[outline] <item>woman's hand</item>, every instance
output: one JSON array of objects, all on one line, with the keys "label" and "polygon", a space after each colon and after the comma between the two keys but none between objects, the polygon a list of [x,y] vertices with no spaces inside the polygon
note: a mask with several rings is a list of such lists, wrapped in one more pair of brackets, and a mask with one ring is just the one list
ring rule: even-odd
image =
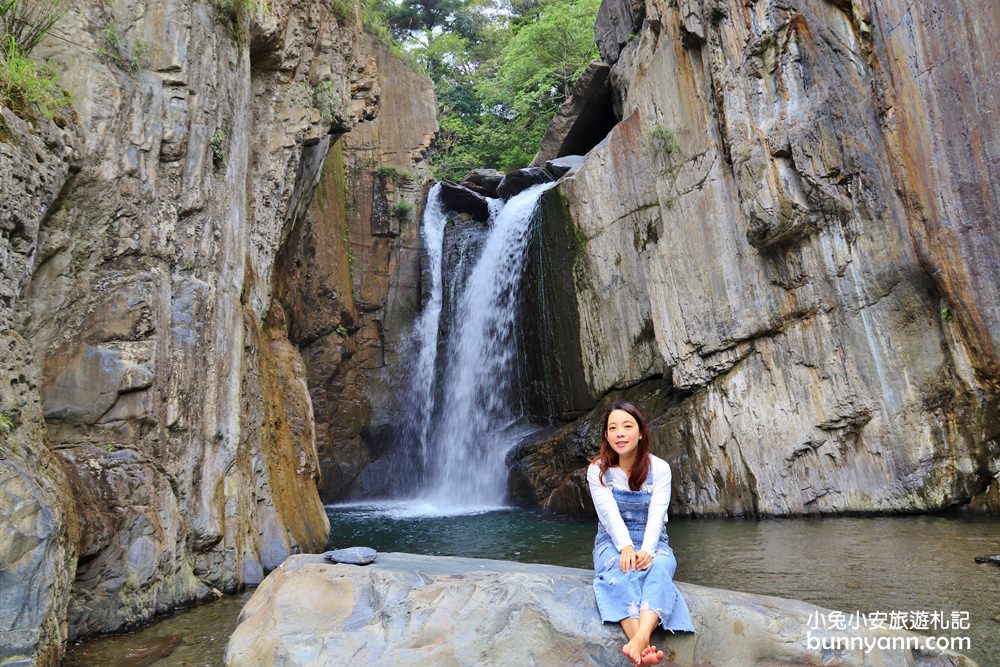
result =
[{"label": "woman's hand", "polygon": [[628,545],[621,550],[619,560],[620,568],[623,573],[627,573],[635,569],[636,569],[637,555],[632,545]]},{"label": "woman's hand", "polygon": [[640,550],[636,555],[636,561],[635,565],[636,569],[644,571],[652,564],[654,556],[645,550]]}]

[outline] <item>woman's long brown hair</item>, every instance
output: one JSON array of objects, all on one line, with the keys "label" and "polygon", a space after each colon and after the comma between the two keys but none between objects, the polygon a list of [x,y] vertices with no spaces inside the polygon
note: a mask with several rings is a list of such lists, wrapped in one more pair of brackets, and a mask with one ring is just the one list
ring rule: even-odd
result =
[{"label": "woman's long brown hair", "polygon": [[604,476],[608,468],[619,466],[619,455],[612,447],[607,437],[608,424],[611,413],[616,410],[625,411],[635,419],[639,429],[640,437],[637,447],[637,458],[629,476],[629,488],[633,491],[640,490],[645,481],[649,471],[650,465],[649,453],[650,439],[646,423],[640,411],[632,403],[622,402],[616,402],[608,410],[604,418],[599,453],[590,461],[599,465],[601,485],[605,485]]}]

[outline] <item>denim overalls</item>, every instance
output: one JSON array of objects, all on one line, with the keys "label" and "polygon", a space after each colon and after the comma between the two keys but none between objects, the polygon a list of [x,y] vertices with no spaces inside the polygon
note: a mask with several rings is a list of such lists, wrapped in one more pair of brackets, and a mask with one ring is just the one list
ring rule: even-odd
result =
[{"label": "denim overalls", "polygon": [[[641,610],[649,609],[659,615],[661,625],[665,630],[695,632],[687,605],[672,579],[676,569],[676,560],[667,540],[666,532],[662,528],[652,564],[645,570],[623,573],[619,566],[619,553],[603,524],[599,524],[593,553],[595,573],[594,588],[600,614],[603,622],[617,622],[625,618],[638,618]],[[652,469],[640,491],[622,490],[612,487],[607,476],[604,481],[611,489],[636,551],[641,548],[652,494]]]}]

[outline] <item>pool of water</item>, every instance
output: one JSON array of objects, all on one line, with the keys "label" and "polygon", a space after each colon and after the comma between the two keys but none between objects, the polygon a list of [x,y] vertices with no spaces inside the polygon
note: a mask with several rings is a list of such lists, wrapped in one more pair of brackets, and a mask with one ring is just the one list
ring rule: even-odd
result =
[{"label": "pool of water", "polygon": [[[709,586],[798,599],[834,609],[865,612],[916,611],[969,611],[971,647],[966,653],[985,667],[1000,666],[1000,566],[974,563],[974,556],[1000,552],[1000,520],[946,516],[843,518],[750,521],[724,520],[672,520],[667,529],[678,560],[677,580]],[[505,559],[588,568],[596,523],[519,510],[487,507],[474,514],[452,515],[430,506],[410,504],[333,506],[327,509],[332,525],[330,548],[365,545],[384,551]],[[248,593],[184,612],[132,634],[94,640],[72,648],[65,665],[154,665],[158,667],[220,665],[224,647]]]}]

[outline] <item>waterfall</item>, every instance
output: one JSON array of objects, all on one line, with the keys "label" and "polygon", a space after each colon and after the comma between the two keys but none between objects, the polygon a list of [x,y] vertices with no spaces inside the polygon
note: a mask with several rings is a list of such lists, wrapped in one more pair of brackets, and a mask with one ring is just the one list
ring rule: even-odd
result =
[{"label": "waterfall", "polygon": [[[466,278],[446,295],[443,265],[446,214],[439,196],[440,184],[430,191],[422,223],[422,236],[430,271],[430,293],[416,322],[404,353],[410,356],[409,396],[404,408],[408,438],[419,451],[420,468],[415,496],[443,514],[502,506],[506,492],[505,454],[533,427],[526,423],[515,380],[516,320],[519,290],[538,199],[556,183],[539,184],[511,198],[504,206],[498,199],[491,209],[489,228],[480,252]],[[445,339],[441,340],[443,307],[447,298],[456,299],[449,307],[453,317]]]}]

